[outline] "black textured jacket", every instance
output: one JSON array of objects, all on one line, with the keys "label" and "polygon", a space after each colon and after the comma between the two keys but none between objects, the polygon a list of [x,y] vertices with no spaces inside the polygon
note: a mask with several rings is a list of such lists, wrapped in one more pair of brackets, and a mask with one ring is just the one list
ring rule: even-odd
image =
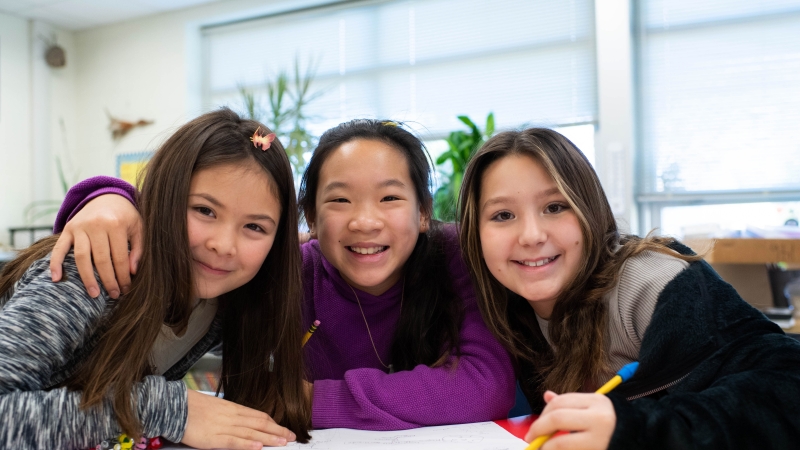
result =
[{"label": "black textured jacket", "polygon": [[[634,377],[610,394],[617,416],[617,424],[608,449],[735,449],[800,448],[800,342],[790,337],[749,304],[704,261],[693,263],[670,282],[662,291],[640,349],[638,370]],[[688,248],[678,245],[679,252],[691,252]]]}]

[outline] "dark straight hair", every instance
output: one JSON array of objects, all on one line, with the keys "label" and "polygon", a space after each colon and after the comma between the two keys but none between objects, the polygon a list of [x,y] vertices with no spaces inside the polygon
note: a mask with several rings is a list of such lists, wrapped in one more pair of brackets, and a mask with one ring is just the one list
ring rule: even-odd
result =
[{"label": "dark straight hair", "polygon": [[[161,146],[147,166],[138,203],[143,223],[143,255],[129,293],[118,301],[104,327],[103,336],[84,364],[63,384],[69,389],[83,391],[82,408],[98,404],[111,392],[114,411],[121,428],[130,435],[138,436],[142,429],[135,412],[137,399],[130,397],[134,385],[152,372],[149,356],[162,324],[185,330],[193,307],[193,284],[192,258],[188,243],[187,208],[191,178],[197,171],[225,164],[242,165],[263,171],[270,180],[270,192],[279,199],[281,214],[272,248],[255,277],[244,285],[218,297],[223,324],[223,357],[221,385],[227,399],[268,413],[280,424],[291,429],[302,443],[309,438],[310,406],[305,399],[302,379],[304,374],[300,342],[302,290],[295,193],[291,167],[281,144],[277,139],[267,151],[255,148],[250,139],[259,127],[262,135],[271,131],[258,122],[242,119],[227,108],[202,115],[184,125]],[[14,271],[4,271],[4,277],[21,276],[24,263],[30,265],[34,256],[46,254],[56,241],[50,237],[20,254]],[[274,371],[268,371],[269,354],[274,355]],[[0,279],[0,286],[7,286],[6,279]]]},{"label": "dark straight hair", "polygon": [[321,169],[328,157],[345,143],[356,140],[370,140],[385,143],[400,152],[407,162],[410,178],[423,215],[432,223],[427,232],[420,233],[413,251],[404,266],[404,299],[402,311],[392,343],[391,361],[395,370],[409,370],[420,364],[432,366],[445,364],[450,355],[459,356],[459,333],[463,320],[463,307],[450,282],[441,282],[450,279],[446,249],[447,243],[442,224],[432,219],[431,169],[430,158],[421,141],[397,122],[365,119],[359,119],[343,123],[325,132],[321,137],[302,179],[299,197],[300,207],[309,223],[316,221],[316,200]]}]

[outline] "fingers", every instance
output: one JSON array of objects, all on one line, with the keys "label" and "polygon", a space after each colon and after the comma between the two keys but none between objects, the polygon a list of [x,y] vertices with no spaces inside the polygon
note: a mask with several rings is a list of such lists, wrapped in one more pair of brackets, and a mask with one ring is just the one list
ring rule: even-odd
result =
[{"label": "fingers", "polygon": [[551,437],[539,450],[564,450],[568,449],[572,450],[579,449],[593,449],[598,448],[591,435],[587,433],[564,433]]},{"label": "fingers", "polygon": [[143,250],[142,227],[141,220],[136,223],[130,233],[130,251],[129,255],[130,265],[130,273],[135,275],[138,269],[138,264],[142,256]]},{"label": "fingers", "polygon": [[264,445],[263,443],[233,436],[215,436],[203,443],[203,447],[199,448],[220,448],[238,450],[260,450]]},{"label": "fingers", "polygon": [[581,428],[569,427],[576,425],[570,421],[574,415],[588,407],[586,404],[586,396],[591,394],[570,394],[558,395],[551,391],[546,391],[544,395],[545,402],[547,403],[540,416],[531,426],[525,438],[526,442],[542,435],[548,435],[560,430],[576,430]]},{"label": "fingers", "polygon": [[545,434],[550,434],[560,430],[575,431],[585,430],[591,426],[593,415],[586,412],[586,410],[564,409],[559,409],[548,414],[540,416],[534,423],[529,431],[533,433],[533,438]]},{"label": "fingers", "polygon": [[524,439],[529,442],[539,436],[552,434],[559,430],[573,431],[572,434],[581,435],[581,440],[570,439],[565,442],[546,445],[542,449],[575,448],[605,448],[610,440],[616,423],[616,417],[613,405],[606,396],[598,394],[575,393],[560,395],[549,393],[544,396],[548,403],[539,418],[533,423]]},{"label": "fingers", "polygon": [[545,392],[545,401],[548,403],[542,412],[542,415],[554,410],[563,408],[580,409],[586,409],[600,401],[606,397],[599,394],[585,393],[574,393],[558,395],[553,392],[551,397]]},{"label": "fingers", "polygon": [[232,435],[239,438],[254,441],[260,442],[265,446],[284,446],[291,440],[284,436],[264,432],[247,427],[236,427],[235,431]]},{"label": "fingers", "polygon": [[74,253],[76,265],[81,279],[89,294],[92,298],[96,298],[100,294],[99,286],[95,277],[91,257],[91,247],[89,237],[83,233],[74,235]]},{"label": "fingers", "polygon": [[53,282],[57,282],[61,280],[64,260],[67,254],[73,246],[73,236],[70,231],[64,230],[57,241],[52,251],[50,262],[51,277]]},{"label": "fingers", "polygon": [[273,419],[267,414],[261,411],[246,407],[235,403],[229,402],[235,409],[235,414],[243,417],[250,418],[267,421],[268,422],[275,423],[274,419]]},{"label": "fingers", "polygon": [[[127,233],[122,229],[117,228],[109,231],[109,242],[112,264],[116,280],[122,293],[127,293],[130,288],[131,280],[129,266],[129,259]],[[104,279],[103,281],[104,285],[108,286]]]},{"label": "fingers", "polygon": [[[264,436],[269,435],[273,436],[277,438],[282,438],[287,441],[292,441],[296,439],[295,434],[286,428],[279,425],[267,416],[270,420],[265,420],[264,418],[244,417],[240,417],[237,421],[236,425],[240,426],[246,429],[252,430],[259,433]],[[263,440],[262,436],[252,438],[255,440]]]},{"label": "fingers", "polygon": [[91,255],[96,269],[102,283],[111,298],[119,298],[120,289],[117,282],[113,264],[111,258],[111,251],[109,243],[109,236],[104,233],[100,234],[89,234],[89,239],[91,247]]},{"label": "fingers", "polygon": [[260,448],[264,446],[284,446],[290,441],[296,440],[296,436],[289,430],[277,424],[268,414],[230,402],[226,400],[187,390],[188,414],[186,427],[182,442],[190,446],[204,448],[212,447],[237,448],[245,449],[250,448]]}]

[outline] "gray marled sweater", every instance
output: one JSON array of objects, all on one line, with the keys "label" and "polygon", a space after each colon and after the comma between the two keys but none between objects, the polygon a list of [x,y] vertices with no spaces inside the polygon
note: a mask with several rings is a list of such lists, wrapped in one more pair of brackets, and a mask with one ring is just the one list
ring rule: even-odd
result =
[{"label": "gray marled sweater", "polygon": [[[34,263],[16,284],[12,292],[0,299],[0,448],[29,449],[47,448],[54,449],[87,448],[109,438],[118,436],[120,431],[109,400],[87,410],[80,409],[81,393],[63,388],[53,388],[73,373],[87,357],[101,337],[102,326],[116,302],[103,291],[96,300],[88,296],[77,272],[72,252],[63,263],[67,281],[52,284],[49,266],[49,256]],[[181,379],[192,365],[207,351],[219,342],[221,331],[220,317],[216,316],[207,334],[177,363],[162,376],[148,376],[133,389],[144,434],[148,437],[162,436],[176,443],[182,439],[187,417],[187,399],[186,388]]]}]

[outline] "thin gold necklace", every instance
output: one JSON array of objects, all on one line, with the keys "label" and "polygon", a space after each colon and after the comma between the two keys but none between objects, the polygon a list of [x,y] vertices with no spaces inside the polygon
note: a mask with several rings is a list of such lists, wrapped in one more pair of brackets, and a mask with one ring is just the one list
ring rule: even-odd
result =
[{"label": "thin gold necklace", "polygon": [[[379,362],[384,368],[388,369],[388,373],[394,373],[394,369],[392,364],[386,365],[380,357],[370,331],[368,323],[359,299],[356,292],[352,286],[348,284],[355,297],[363,318],[368,334],[370,340],[375,354]],[[405,278],[403,278],[403,285],[401,293],[400,314],[402,314],[402,308],[404,296]]]}]

